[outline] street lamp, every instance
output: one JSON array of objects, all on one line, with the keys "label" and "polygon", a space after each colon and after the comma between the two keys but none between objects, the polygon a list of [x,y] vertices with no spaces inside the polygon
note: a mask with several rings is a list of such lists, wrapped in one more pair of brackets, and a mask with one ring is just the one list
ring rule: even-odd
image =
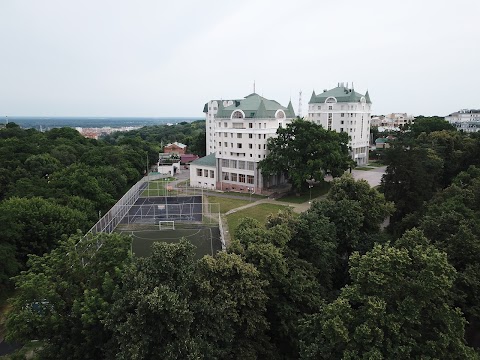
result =
[{"label": "street lamp", "polygon": [[251,191],[249,191],[250,195],[250,203],[252,200],[252,195],[254,192],[254,188],[253,187],[248,189]]},{"label": "street lamp", "polygon": [[313,188],[313,184],[309,184],[309,189],[310,195],[309,204],[311,204],[311,198],[312,200],[311,193],[311,189]]}]

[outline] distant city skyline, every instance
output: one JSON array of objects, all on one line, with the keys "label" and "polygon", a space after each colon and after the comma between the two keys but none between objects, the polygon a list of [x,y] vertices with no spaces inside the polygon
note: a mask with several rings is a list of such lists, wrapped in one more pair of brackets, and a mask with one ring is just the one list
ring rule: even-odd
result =
[{"label": "distant city skyline", "polygon": [[0,116],[43,116],[202,117],[203,105],[211,99],[241,98],[253,92],[254,80],[258,94],[287,106],[290,99],[297,114],[298,110],[298,93],[302,91],[302,114],[306,115],[311,94],[335,87],[340,82],[354,84],[355,90],[363,94],[368,90],[373,104],[372,113],[378,115],[399,112],[415,115],[446,115],[464,108],[480,109],[479,83],[480,41],[477,18],[480,11],[480,2],[475,0],[429,0],[419,1],[345,0],[341,2],[250,0],[239,2],[214,0],[173,2],[108,0],[102,1],[22,0],[24,1],[0,1]]}]

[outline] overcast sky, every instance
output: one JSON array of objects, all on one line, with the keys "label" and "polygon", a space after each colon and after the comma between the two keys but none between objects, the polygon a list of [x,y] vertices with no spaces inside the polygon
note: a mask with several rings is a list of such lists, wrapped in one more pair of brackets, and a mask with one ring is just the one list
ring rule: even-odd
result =
[{"label": "overcast sky", "polygon": [[463,108],[480,108],[480,0],[344,0],[340,1],[304,0],[287,1],[281,0],[201,1],[131,0],[0,0],[0,115],[75,116],[202,116],[203,104],[211,99],[241,98],[253,92],[254,79],[257,93],[286,106],[290,98],[297,112],[299,90],[303,91],[303,111],[304,115],[312,92],[335,87],[338,82],[353,83],[356,91],[363,93],[368,89],[373,103],[373,113],[406,112],[415,115],[444,115]]}]

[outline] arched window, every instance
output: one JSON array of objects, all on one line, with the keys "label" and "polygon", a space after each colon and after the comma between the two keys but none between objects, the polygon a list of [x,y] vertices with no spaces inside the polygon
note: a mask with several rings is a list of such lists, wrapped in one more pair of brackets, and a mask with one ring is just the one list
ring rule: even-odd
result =
[{"label": "arched window", "polygon": [[325,101],[325,103],[337,103],[337,99],[334,97],[328,97]]},{"label": "arched window", "polygon": [[238,111],[236,111],[232,114],[232,118],[239,119],[244,118],[244,117],[242,112],[237,110]]},{"label": "arched window", "polygon": [[286,117],[284,111],[282,110],[277,110],[276,114],[275,115],[276,118],[279,119],[284,119]]}]

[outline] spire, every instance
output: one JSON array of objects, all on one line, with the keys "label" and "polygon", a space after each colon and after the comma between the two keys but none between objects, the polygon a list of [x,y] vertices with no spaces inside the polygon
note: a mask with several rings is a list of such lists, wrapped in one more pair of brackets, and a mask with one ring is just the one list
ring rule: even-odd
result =
[{"label": "spire", "polygon": [[368,90],[367,89],[365,96],[366,103],[372,104],[370,103],[372,103],[370,98]]},{"label": "spire", "polygon": [[295,114],[292,103],[290,100],[288,105],[287,108],[286,116],[290,118],[295,118]]},{"label": "spire", "polygon": [[255,86],[255,81],[254,79],[253,86],[253,93],[257,92],[256,91]]},{"label": "spire", "polygon": [[259,106],[255,114],[255,118],[268,118],[267,113],[265,105],[263,99],[260,102]]},{"label": "spire", "polygon": [[314,90],[313,90],[310,101],[308,102],[311,103],[315,102],[316,95]]}]

